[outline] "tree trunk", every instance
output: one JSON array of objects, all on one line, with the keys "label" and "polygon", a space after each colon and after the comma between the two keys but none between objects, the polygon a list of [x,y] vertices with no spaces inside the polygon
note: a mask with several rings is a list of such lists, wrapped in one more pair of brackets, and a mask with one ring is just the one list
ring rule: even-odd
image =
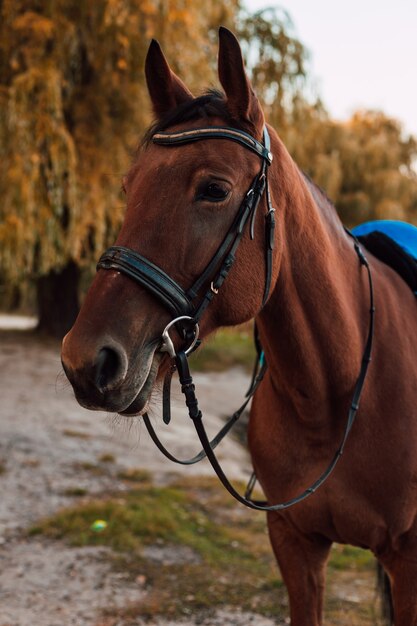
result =
[{"label": "tree trunk", "polygon": [[39,320],[38,326],[38,330],[50,336],[61,338],[69,331],[75,320],[79,310],[79,299],[78,292],[80,273],[78,266],[74,262],[70,262],[61,270],[57,272],[53,271],[37,280],[37,296]]}]

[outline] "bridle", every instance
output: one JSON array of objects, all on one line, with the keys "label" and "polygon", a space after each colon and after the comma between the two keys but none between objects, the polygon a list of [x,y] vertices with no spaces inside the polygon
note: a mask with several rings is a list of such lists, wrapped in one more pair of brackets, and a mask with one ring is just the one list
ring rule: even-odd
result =
[{"label": "bridle", "polygon": [[[370,293],[370,324],[359,375],[354,388],[353,397],[345,429],[340,446],[328,467],[314,483],[302,493],[289,501],[273,505],[251,499],[251,493],[257,477],[253,473],[244,496],[238,493],[226,477],[214,452],[216,447],[240,417],[262,381],[267,368],[262,349],[257,341],[258,355],[250,386],[242,406],[234,413],[211,441],[207,436],[189,368],[188,356],[199,344],[199,322],[210,303],[218,293],[235,261],[237,249],[242,239],[246,225],[250,222],[250,238],[254,238],[254,227],[259,203],[264,194],[266,198],[265,229],[265,283],[261,309],[266,304],[270,293],[274,244],[275,210],[272,206],[268,183],[268,168],[273,161],[268,130],[264,127],[262,144],[244,131],[228,127],[213,126],[173,132],[158,132],[153,135],[152,143],[165,146],[177,146],[203,140],[216,139],[225,139],[237,142],[260,157],[261,167],[245,196],[225,237],[204,270],[191,287],[185,290],[163,270],[137,252],[122,246],[111,246],[98,261],[97,269],[114,269],[127,275],[157,297],[173,316],[172,321],[163,330],[160,351],[168,352],[174,363],[165,378],[163,388],[163,421],[168,424],[171,418],[170,395],[172,373],[177,369],[189,416],[193,422],[202,447],[201,452],[191,459],[181,460],[172,455],[160,441],[146,412],[142,417],[152,439],[160,451],[171,461],[184,465],[191,465],[207,457],[220,480],[233,497],[243,504],[253,509],[271,511],[283,510],[309,497],[330,476],[342,454],[359,406],[359,401],[371,358],[374,318],[373,287],[369,264],[354,236],[354,246],[360,262],[367,269]],[[174,326],[185,341],[185,346],[177,352],[168,332]]]},{"label": "bridle", "polygon": [[[248,190],[224,239],[204,270],[191,287],[185,290],[160,268],[138,253],[126,247],[116,246],[109,248],[99,260],[98,268],[115,269],[126,274],[146,288],[159,299],[175,318],[189,316],[197,324],[213,298],[217,294],[235,261],[235,254],[241,240],[246,224],[251,217],[250,236],[254,239],[254,224],[258,205],[267,185],[267,167],[273,162],[268,131],[264,130],[264,145],[243,131],[220,127],[208,127],[198,129],[178,131],[173,133],[159,132],[152,137],[152,143],[167,146],[176,146],[208,139],[228,139],[239,143],[259,156],[262,161],[261,168]],[[271,205],[270,197],[268,192],[268,208],[266,223],[266,230],[268,241],[266,260],[266,278],[262,307],[267,300],[270,288],[272,265],[272,253],[274,238],[274,209]],[[204,287],[204,295],[198,300],[199,295]]]}]

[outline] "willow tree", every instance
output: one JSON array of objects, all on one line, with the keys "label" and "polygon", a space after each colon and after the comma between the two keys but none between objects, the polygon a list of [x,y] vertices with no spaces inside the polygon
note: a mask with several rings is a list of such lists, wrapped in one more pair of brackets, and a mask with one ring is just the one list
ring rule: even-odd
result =
[{"label": "willow tree", "polygon": [[289,113],[292,109],[295,99],[304,98],[307,84],[308,58],[308,51],[296,36],[294,26],[288,12],[282,8],[271,8],[261,10],[252,14],[241,14],[238,24],[239,37],[241,41],[247,67],[251,75],[251,80],[264,107],[268,121],[277,128],[280,135],[284,137],[288,125]]},{"label": "willow tree", "polygon": [[417,174],[415,168],[417,156],[417,140],[405,132],[401,123],[379,111],[358,111],[346,122],[332,120],[322,108],[304,103],[292,111],[287,138],[287,145],[297,162],[333,200],[344,223],[349,226],[372,219],[399,219],[417,224]]},{"label": "willow tree", "polygon": [[150,120],[143,75],[143,61],[150,38],[155,36],[161,40],[175,68],[193,88],[205,76],[208,81],[213,80],[214,32],[220,23],[231,24],[237,9],[237,0],[225,0],[207,4],[202,0],[104,0],[100,2],[17,0],[2,0],[0,5],[0,153],[2,164],[0,175],[0,254],[1,280],[16,284],[25,279],[35,281],[38,297],[40,328],[56,335],[62,335],[71,324],[78,308],[80,270],[93,267],[95,260],[113,239],[123,216],[123,202],[119,195],[119,183],[142,131]]},{"label": "willow tree", "polygon": [[403,219],[417,224],[417,178],[415,166],[417,155],[417,140],[406,134],[398,120],[393,119],[381,112],[359,110],[346,123],[332,120],[318,97],[314,95],[314,89],[309,78],[308,52],[296,36],[290,17],[284,9],[267,9],[245,17],[240,22],[240,36],[243,41],[248,65],[251,69],[252,80],[267,112],[268,121],[275,127],[295,160],[334,201],[342,219],[348,226],[370,219]]},{"label": "willow tree", "polygon": [[340,148],[340,165],[343,177],[336,203],[343,218],[350,224],[369,219],[397,219],[417,223],[417,175],[415,169],[417,154],[417,140],[405,133],[401,123],[379,111],[359,111],[346,123],[342,125]]}]

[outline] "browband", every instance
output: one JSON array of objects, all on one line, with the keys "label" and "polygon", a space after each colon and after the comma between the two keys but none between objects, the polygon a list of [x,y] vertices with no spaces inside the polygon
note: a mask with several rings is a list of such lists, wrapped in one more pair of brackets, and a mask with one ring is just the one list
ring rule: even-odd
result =
[{"label": "browband", "polygon": [[270,165],[273,159],[273,156],[268,147],[258,141],[246,132],[225,127],[217,127],[213,126],[188,130],[183,130],[175,132],[159,132],[153,135],[152,139],[153,143],[162,145],[183,144],[206,139],[228,139],[234,141],[243,145],[262,158]]}]

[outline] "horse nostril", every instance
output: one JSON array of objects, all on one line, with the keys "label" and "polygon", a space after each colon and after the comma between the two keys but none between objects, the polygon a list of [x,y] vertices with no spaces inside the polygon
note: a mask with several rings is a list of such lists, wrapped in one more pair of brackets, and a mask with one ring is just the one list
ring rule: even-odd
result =
[{"label": "horse nostril", "polygon": [[112,347],[105,347],[100,349],[95,364],[95,381],[97,388],[101,391],[112,389],[124,379],[127,369],[127,358],[125,354],[118,350]]}]

